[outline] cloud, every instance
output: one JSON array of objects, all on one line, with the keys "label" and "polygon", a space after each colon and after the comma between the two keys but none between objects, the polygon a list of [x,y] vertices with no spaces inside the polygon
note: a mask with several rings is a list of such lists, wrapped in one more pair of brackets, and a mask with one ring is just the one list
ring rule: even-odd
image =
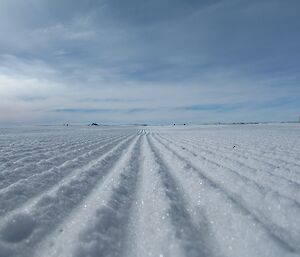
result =
[{"label": "cloud", "polygon": [[[29,0],[25,2],[20,0],[3,0],[0,4],[0,122],[19,120],[26,122],[57,122],[68,121],[85,122],[91,119],[104,119],[108,122],[117,123],[142,121],[152,123],[179,121],[188,119],[194,122],[219,121],[248,119],[252,120],[297,119],[299,107],[294,99],[299,99],[300,64],[299,1],[293,0],[282,1],[278,0],[232,0],[228,1],[216,0],[189,1],[177,0],[157,0],[146,2],[134,0],[88,1]],[[10,115],[5,114],[9,109]]]},{"label": "cloud", "polygon": [[238,109],[242,107],[242,104],[232,104],[234,105],[228,104],[197,104],[199,105],[184,106],[186,107],[177,108],[179,109],[187,111],[216,111],[227,112],[229,111]]},{"label": "cloud", "polygon": [[145,108],[135,108],[131,109],[58,109],[54,110],[54,112],[65,113],[136,113],[140,112],[144,113],[147,112],[152,111],[155,109]]}]

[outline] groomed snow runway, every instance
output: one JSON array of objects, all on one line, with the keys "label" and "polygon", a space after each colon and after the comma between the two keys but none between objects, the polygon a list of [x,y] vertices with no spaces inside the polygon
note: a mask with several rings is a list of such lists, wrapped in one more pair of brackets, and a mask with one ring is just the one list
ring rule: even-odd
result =
[{"label": "groomed snow runway", "polygon": [[0,128],[0,257],[67,257],[104,256],[145,257],[190,256],[197,257],[212,256],[245,257],[300,256],[300,124],[261,124],[257,125],[222,125],[159,127],[86,127],[82,126],[66,127],[30,127]]}]

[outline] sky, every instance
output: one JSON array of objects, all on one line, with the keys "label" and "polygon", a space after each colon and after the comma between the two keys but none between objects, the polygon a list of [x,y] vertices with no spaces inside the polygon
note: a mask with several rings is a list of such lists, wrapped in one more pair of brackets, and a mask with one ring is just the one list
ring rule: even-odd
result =
[{"label": "sky", "polygon": [[81,123],[121,124],[138,123],[156,124],[187,123],[278,121],[297,121],[300,115],[300,0],[153,0],[149,1],[127,0],[0,0],[0,124],[15,123],[34,124]]}]

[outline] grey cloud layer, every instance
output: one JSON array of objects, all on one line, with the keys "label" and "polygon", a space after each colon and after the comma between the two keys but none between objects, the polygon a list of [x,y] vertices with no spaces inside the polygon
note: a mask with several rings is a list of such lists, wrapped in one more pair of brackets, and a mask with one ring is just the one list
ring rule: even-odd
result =
[{"label": "grey cloud layer", "polygon": [[[127,116],[119,112],[112,112],[107,119],[115,122],[156,120],[162,121],[164,116],[179,120],[188,118],[196,122],[206,121],[213,110],[207,109],[204,116],[202,109],[200,114],[184,106],[211,105],[224,106],[237,103],[254,103],[249,105],[249,119],[266,120],[272,112],[267,106],[265,111],[256,111],[255,100],[260,107],[262,100],[267,103],[277,99],[289,99],[299,96],[300,18],[300,2],[295,0],[282,1],[278,0],[233,0],[229,1],[215,0],[194,1],[180,0],[128,1],[114,0],[108,1],[84,0],[80,1],[36,0],[5,0],[0,2],[0,81],[6,85],[0,86],[0,96],[8,98],[0,108],[14,112],[14,120],[20,108],[27,110],[29,120],[40,120],[47,121],[51,110],[107,109],[142,110]],[[286,108],[282,102],[283,109],[273,107],[274,119],[282,119],[286,113],[286,119],[293,119],[299,106]],[[245,119],[245,114],[236,107],[222,116],[214,115],[215,120],[226,119],[230,120]],[[85,115],[77,115],[76,119],[105,118],[95,111]],[[49,118],[49,121],[62,121],[65,117],[60,111]],[[95,99],[118,99],[115,101],[95,101]],[[156,110],[150,116],[147,111],[150,108]],[[9,120],[2,115],[0,122]],[[19,101],[15,108],[12,101]],[[22,91],[22,85],[29,88]]]}]

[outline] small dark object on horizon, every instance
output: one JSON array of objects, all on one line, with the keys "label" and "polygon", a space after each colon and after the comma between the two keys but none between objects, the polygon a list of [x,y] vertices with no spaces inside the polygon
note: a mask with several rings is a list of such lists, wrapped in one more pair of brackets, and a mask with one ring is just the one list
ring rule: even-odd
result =
[{"label": "small dark object on horizon", "polygon": [[175,122],[173,125],[175,126]]},{"label": "small dark object on horizon", "polygon": [[91,126],[98,126],[100,125],[96,123],[92,123]]},{"label": "small dark object on horizon", "polygon": [[185,126],[186,126],[185,122],[184,125]]},{"label": "small dark object on horizon", "polygon": [[235,146],[234,144],[233,148],[237,147]]}]

